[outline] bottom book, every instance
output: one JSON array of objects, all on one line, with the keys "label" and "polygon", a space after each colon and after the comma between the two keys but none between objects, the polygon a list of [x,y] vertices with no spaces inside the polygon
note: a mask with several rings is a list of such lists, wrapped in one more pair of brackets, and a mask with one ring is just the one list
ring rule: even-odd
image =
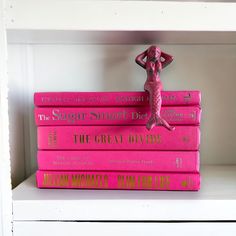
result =
[{"label": "bottom book", "polygon": [[169,190],[192,191],[196,191],[200,189],[200,173],[178,173],[144,172],[114,172],[84,171],[37,171],[36,176],[37,183],[37,187],[42,188],[50,188],[93,189],[104,189],[145,190]]}]

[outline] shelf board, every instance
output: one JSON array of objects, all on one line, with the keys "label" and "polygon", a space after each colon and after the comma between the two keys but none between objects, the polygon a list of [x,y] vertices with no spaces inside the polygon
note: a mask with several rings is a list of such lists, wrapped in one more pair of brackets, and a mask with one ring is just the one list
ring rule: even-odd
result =
[{"label": "shelf board", "polygon": [[140,236],[146,235],[150,236],[163,235],[168,236],[172,235],[179,236],[187,235],[196,236],[207,236],[211,235],[218,236],[222,236],[222,232],[227,232],[223,235],[232,236],[236,236],[236,223],[228,222],[221,223],[203,222],[184,222],[178,223],[146,222],[108,222],[62,222],[54,221],[56,222],[37,221],[33,221],[29,222],[25,221],[26,222],[14,222],[14,236],[33,236],[49,235],[53,235],[61,236],[68,235],[77,235],[79,231],[80,234],[88,236],[98,235],[109,236],[111,235],[116,236],[127,236],[131,235]]},{"label": "shelf board", "polygon": [[15,0],[8,0],[6,10],[6,24],[8,31],[8,41],[11,43],[42,43],[59,42],[65,43],[69,42],[88,43],[175,43],[236,43],[236,3],[232,2],[197,2],[155,1],[77,1],[59,0],[41,1],[23,0],[19,1]]},{"label": "shelf board", "polygon": [[236,166],[202,166],[201,171],[202,181],[201,190],[197,192],[159,191],[149,191],[89,190],[78,190],[74,189],[70,190],[54,189],[37,189],[35,183],[35,176],[33,175],[13,190],[13,209],[14,221],[41,220],[64,220],[93,221],[122,221],[126,220],[131,221],[137,221],[141,220],[146,221],[198,221],[207,220],[211,221],[218,220],[236,220]]},{"label": "shelf board", "polygon": [[236,3],[222,2],[194,2],[148,1],[77,1],[59,0],[41,1],[23,0],[19,1],[15,0],[9,0],[7,7],[7,29],[35,29],[78,30],[90,30],[94,31],[101,30],[113,30],[117,31],[122,30],[127,31],[132,30],[176,31],[236,31],[236,16],[235,11],[236,7]]}]

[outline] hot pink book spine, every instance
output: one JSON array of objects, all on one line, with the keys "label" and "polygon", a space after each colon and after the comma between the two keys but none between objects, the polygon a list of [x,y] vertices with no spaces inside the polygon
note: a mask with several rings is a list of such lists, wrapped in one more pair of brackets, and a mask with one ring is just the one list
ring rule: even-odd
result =
[{"label": "hot pink book spine", "polygon": [[168,151],[134,151],[130,152],[126,151],[38,151],[37,156],[38,166],[39,170],[54,170],[75,171],[79,170],[88,171],[131,171],[176,172],[190,172],[199,173],[199,151],[193,151],[184,152],[178,151],[174,152]]},{"label": "hot pink book spine", "polygon": [[[141,92],[38,92],[34,94],[34,104],[37,106],[99,106],[146,106],[149,104],[148,97],[148,93],[139,91]],[[200,91],[162,91],[162,105],[164,106],[171,105],[169,106],[178,105],[200,105],[201,100],[201,96]]]},{"label": "hot pink book spine", "polygon": [[38,129],[38,149],[47,150],[114,150],[167,150],[172,151],[177,150],[193,150],[191,151],[199,150],[200,138],[200,131],[198,126],[176,126],[175,130],[170,132],[163,127],[156,127],[150,131],[147,130],[145,126],[68,126],[40,126]]},{"label": "hot pink book spine", "polygon": [[143,172],[96,172],[88,171],[90,172],[78,171],[75,172],[63,171],[58,172],[54,171],[37,171],[36,176],[37,183],[37,187],[42,188],[64,188],[71,189],[69,188],[77,189],[115,189],[138,190],[172,190],[191,191],[195,191],[200,189],[200,175],[197,173],[165,173],[151,172],[147,173]]},{"label": "hot pink book spine", "polygon": [[[148,107],[113,107],[115,108],[107,107],[87,107],[81,108],[75,107],[71,108],[61,107],[47,107],[41,108],[37,107],[35,110],[35,121],[37,126],[47,126],[52,125],[56,126],[65,125],[142,125],[146,124],[150,116],[150,112]],[[175,125],[200,125],[201,109],[196,106],[174,107],[168,106],[170,107],[162,107],[161,112],[161,116],[169,123]]]}]

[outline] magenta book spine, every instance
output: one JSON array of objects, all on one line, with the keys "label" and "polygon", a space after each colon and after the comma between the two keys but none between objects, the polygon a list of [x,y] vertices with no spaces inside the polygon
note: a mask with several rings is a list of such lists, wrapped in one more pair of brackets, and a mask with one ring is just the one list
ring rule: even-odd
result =
[{"label": "magenta book spine", "polygon": [[175,131],[169,131],[163,127],[156,127],[149,132],[144,126],[65,126],[40,126],[37,133],[38,137],[38,149],[45,150],[154,150],[183,151],[194,151],[199,150],[200,138],[200,131],[198,126],[176,126]]},{"label": "magenta book spine", "polygon": [[[38,92],[34,94],[34,104],[37,106],[60,106],[64,107],[71,106],[145,106],[149,105],[148,93],[139,91],[141,92]],[[191,105],[200,105],[201,99],[201,95],[200,91],[162,91],[162,106]]]},{"label": "magenta book spine", "polygon": [[[35,110],[35,121],[37,126],[48,126],[55,125],[53,126],[70,125],[142,125],[146,124],[149,118],[150,114],[148,107],[117,107],[113,108],[109,107],[86,107],[82,108],[74,107],[47,107],[41,108],[37,107]],[[201,116],[201,109],[196,106],[187,106],[183,107],[177,106],[173,107],[169,106],[170,107],[162,107],[161,112],[161,116],[169,123],[175,125],[199,125]]]},{"label": "magenta book spine", "polygon": [[131,151],[110,151],[105,151],[38,151],[37,156],[38,166],[39,170],[75,171],[81,170],[86,171],[133,171],[166,172],[190,172],[199,173],[200,160],[198,151],[190,151],[186,152],[176,151]]},{"label": "magenta book spine", "polygon": [[192,191],[196,191],[200,189],[200,175],[197,173],[165,173],[151,172],[147,173],[143,172],[97,172],[91,171],[87,172],[81,171],[72,172],[66,171],[62,171],[58,172],[54,171],[37,171],[36,175],[37,187],[40,188],[49,188],[82,189],[113,189],[136,190],[169,190]]}]

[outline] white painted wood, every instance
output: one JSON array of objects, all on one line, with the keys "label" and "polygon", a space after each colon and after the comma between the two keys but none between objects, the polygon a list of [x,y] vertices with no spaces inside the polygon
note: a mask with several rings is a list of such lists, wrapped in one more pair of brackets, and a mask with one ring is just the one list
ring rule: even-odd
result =
[{"label": "white painted wood", "polygon": [[236,17],[235,13],[236,7],[236,3],[187,2],[151,1],[69,1],[65,0],[57,1],[41,1],[21,0],[20,2],[16,0],[10,0],[7,9],[8,14],[7,25],[7,29],[31,29],[76,30],[96,31],[105,30],[120,31],[118,30],[133,31],[137,30],[171,31],[236,31]]},{"label": "white painted wood", "polygon": [[212,235],[217,236],[236,236],[236,223],[167,223],[103,223],[87,222],[89,223],[81,222],[14,222],[14,236],[42,236],[40,235],[48,236],[52,235],[62,236],[66,235],[75,236],[79,235],[88,236],[100,235],[107,236],[113,235],[114,236],[121,236],[119,235],[128,236],[132,235],[139,236],[147,235],[150,236],[154,236],[158,235],[165,236],[185,236],[189,235],[194,236],[208,236]]},{"label": "white painted wood", "polygon": [[26,115],[24,107],[25,107],[25,100],[24,98],[28,92],[23,87],[28,85],[25,81],[26,76],[25,69],[28,63],[26,61],[26,49],[22,48],[16,53],[13,52],[9,46],[8,48],[8,53],[9,57],[8,64],[8,85],[9,89],[8,93],[9,111],[9,125],[10,145],[11,165],[12,175],[11,173],[13,187],[15,186],[20,182],[24,180],[26,175],[25,170],[29,161],[29,159],[26,163],[24,156],[25,156],[24,139],[24,119]]},{"label": "white painted wood", "polygon": [[0,0],[0,61],[0,235],[5,236],[11,236],[12,208],[12,194],[11,190],[10,169],[9,139],[9,132],[8,127],[9,123],[8,118],[8,110],[7,91],[8,93],[7,84],[7,46],[6,39],[5,18],[5,14],[4,9],[5,5],[5,1]]},{"label": "white painted wood", "polygon": [[51,43],[49,42],[66,43],[76,42],[83,43],[159,43],[236,43],[236,17],[235,13],[236,9],[236,3],[232,2],[186,2],[182,1],[178,2],[172,1],[165,2],[157,1],[75,1],[59,0],[43,1],[21,0],[23,1],[9,0],[7,8],[7,23],[9,42],[38,43]]},{"label": "white painted wood", "polygon": [[134,220],[146,221],[150,220],[167,221],[174,220],[183,221],[194,220],[198,221],[219,220],[236,220],[236,166],[205,166],[201,168],[202,178],[202,186],[199,192],[137,191],[116,191],[80,190],[37,189],[35,185],[35,176],[32,176],[13,190],[13,209],[15,221],[36,220],[69,220],[71,221],[76,220],[91,221],[102,220],[106,221],[113,220],[119,221]]}]

